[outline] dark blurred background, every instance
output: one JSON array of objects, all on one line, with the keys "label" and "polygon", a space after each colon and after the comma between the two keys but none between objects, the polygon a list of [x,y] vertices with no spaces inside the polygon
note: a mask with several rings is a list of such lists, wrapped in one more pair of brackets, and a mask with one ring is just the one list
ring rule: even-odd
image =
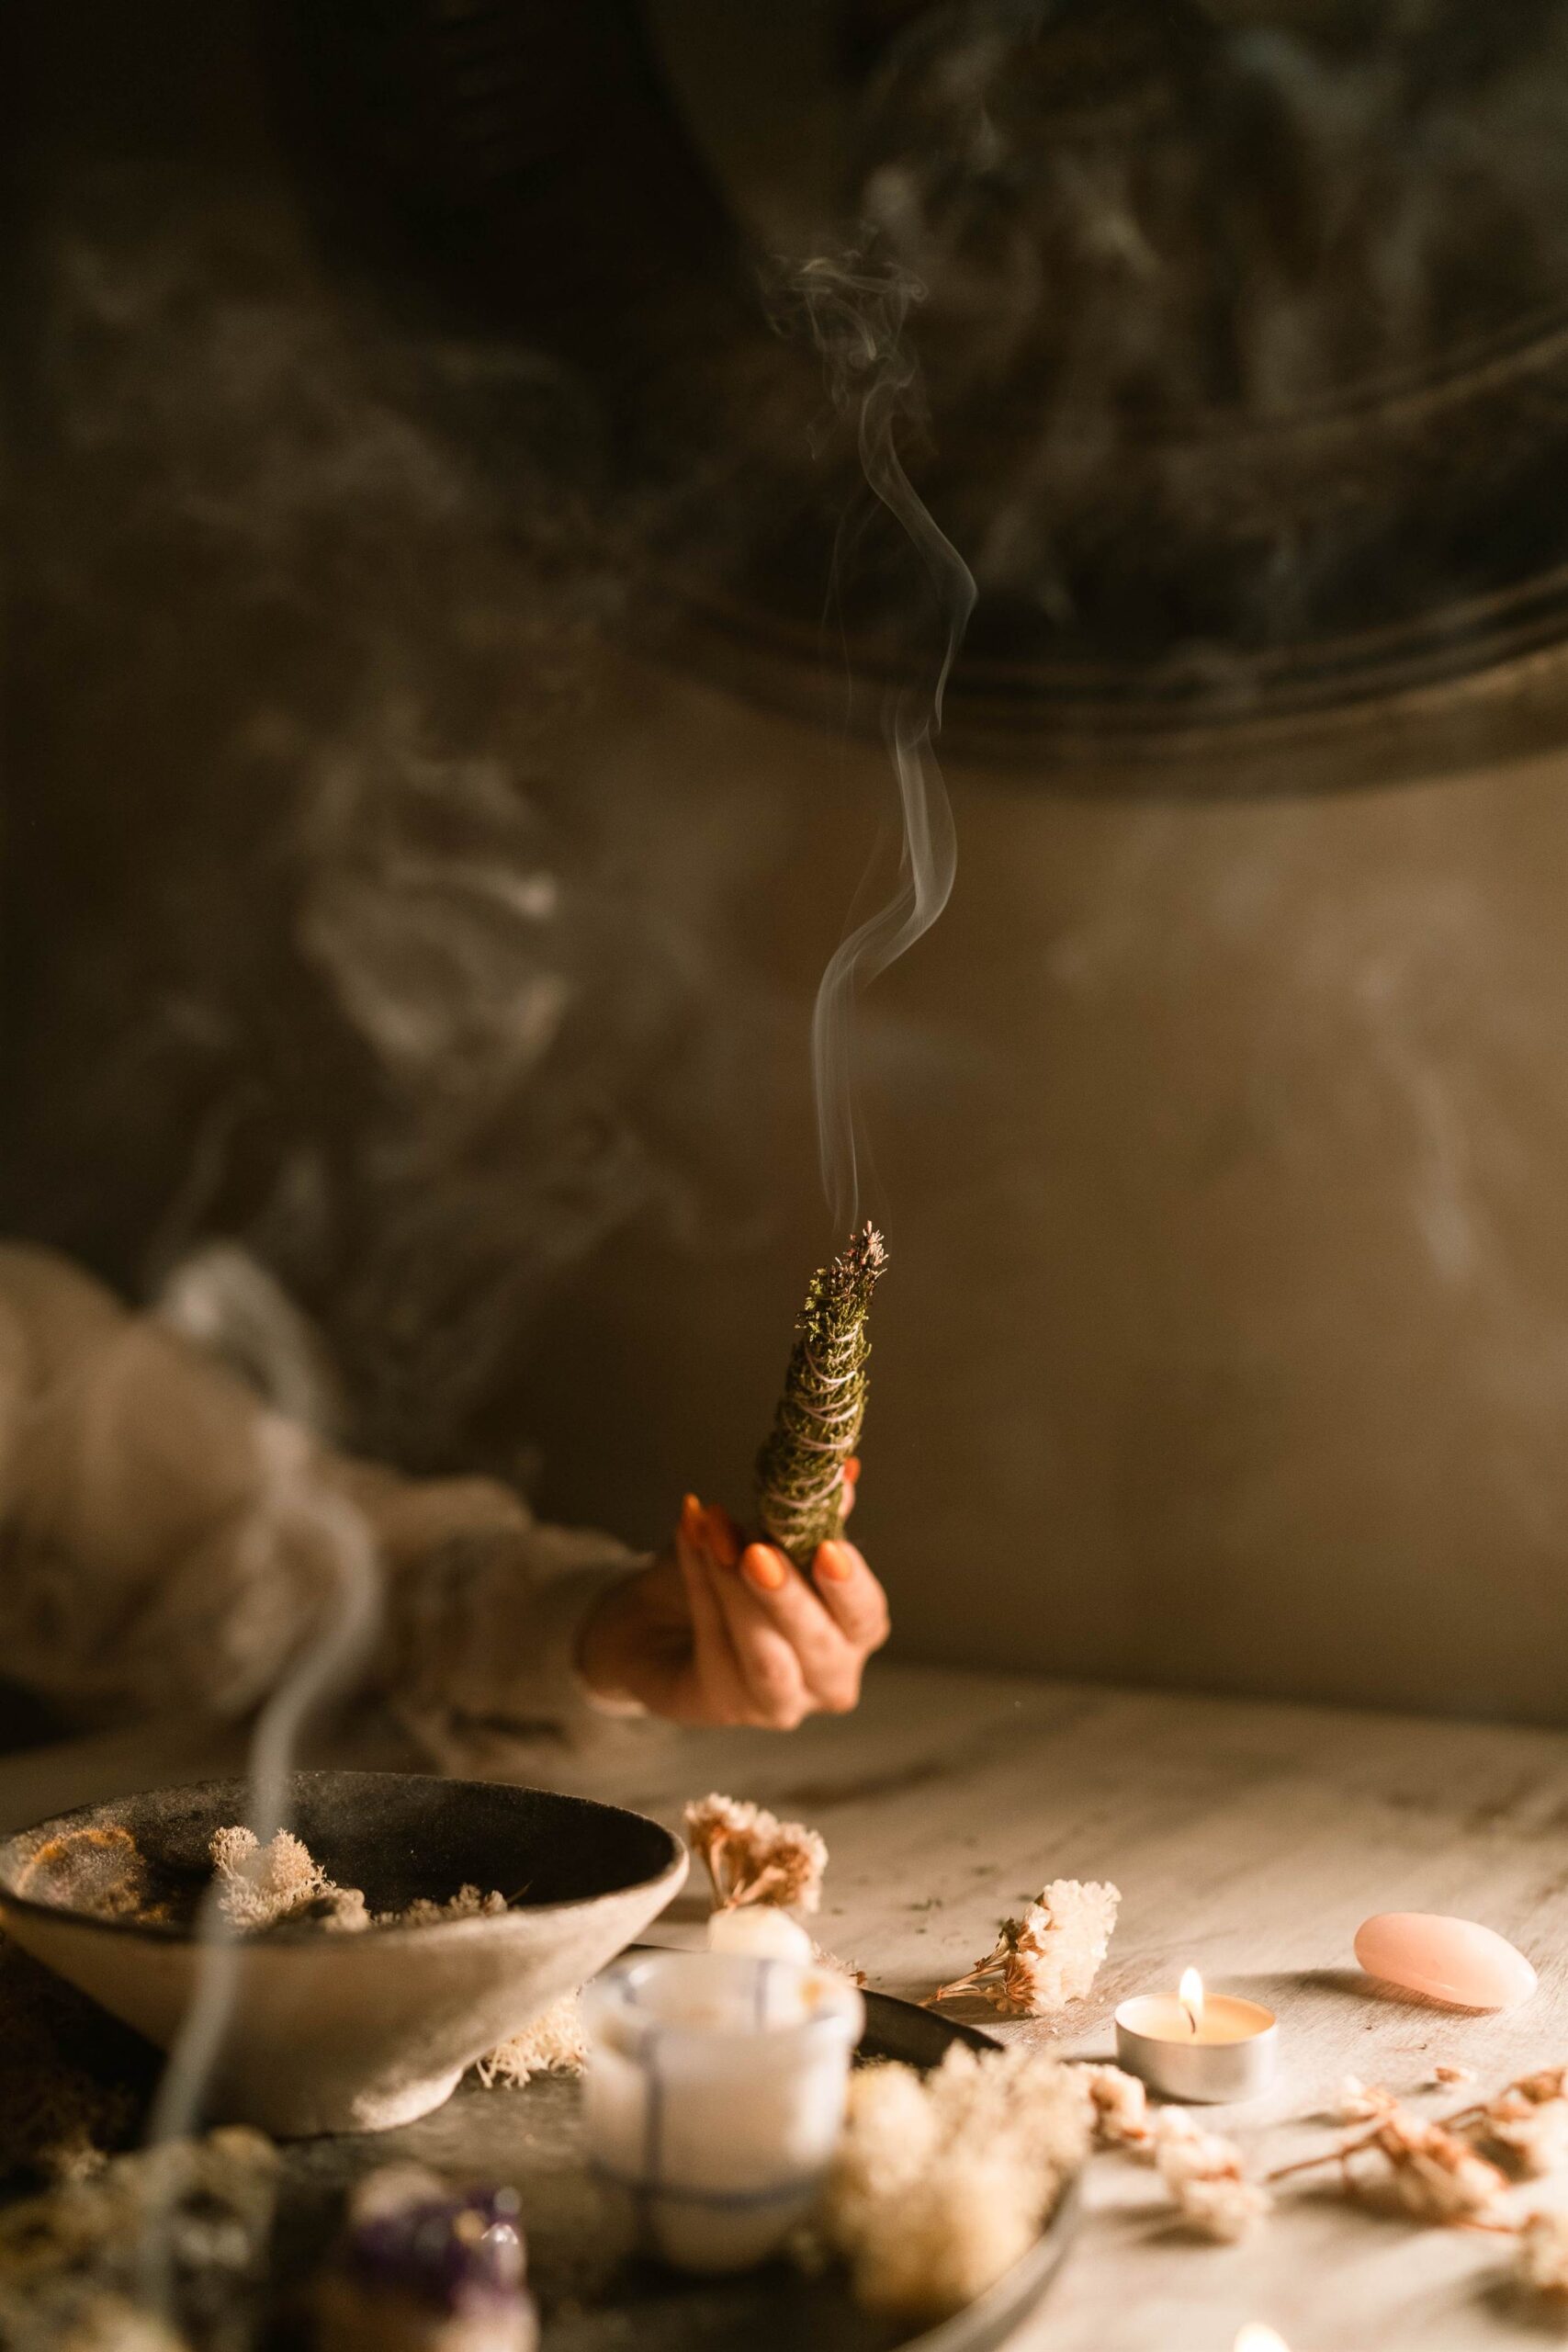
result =
[{"label": "dark blurred background", "polygon": [[929,6],[870,0],[740,11],[720,0],[164,0],[149,11],[65,0],[6,34],[8,594],[4,827],[4,1218],[147,1298],[310,1365],[312,1410],[344,1441],[423,1468],[477,1464],[523,1480],[546,1511],[657,1543],[687,1485],[743,1503],[806,1273],[835,1238],[820,1196],[807,1041],[813,993],[864,874],[897,863],[896,796],[876,719],[887,687],[929,681],[940,632],[926,571],[868,494],[818,353],[780,295],[792,261],[852,253],[913,288],[900,445],[919,489],[976,571],[981,598],[945,714],[959,882],[944,920],[857,1010],[867,1206],[888,1231],[862,1521],[908,1654],[1144,1681],[1562,1720],[1568,1712],[1568,6],[1225,0]]}]

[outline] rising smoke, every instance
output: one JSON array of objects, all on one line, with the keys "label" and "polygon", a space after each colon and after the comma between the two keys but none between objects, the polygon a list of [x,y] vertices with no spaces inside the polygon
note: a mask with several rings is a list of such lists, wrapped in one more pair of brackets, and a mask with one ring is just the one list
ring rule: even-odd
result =
[{"label": "rising smoke", "polygon": [[[395,330],[323,279],[287,192],[216,183],[203,169],[136,165],[85,171],[39,224],[29,263],[40,288],[30,439],[16,503],[31,602],[17,677],[12,951],[42,1011],[13,1021],[6,1217],[88,1260],[131,1295],[169,1294],[172,1313],[359,1446],[418,1467],[528,1468],[521,1442],[478,1433],[531,1320],[562,1276],[635,1217],[694,1222],[671,1136],[717,1127],[726,1045],[694,1017],[715,990],[699,937],[682,934],[654,883],[630,872],[623,826],[575,778],[572,738],[614,610],[638,562],[635,524],[606,516],[592,402],[563,370],[523,350]],[[258,1329],[269,1296],[296,1325],[282,1351]],[[55,724],[63,676],[71,678],[72,729]]]},{"label": "rising smoke", "polygon": [[[382,1585],[376,1548],[361,1512],[312,1472],[309,1442],[299,1427],[269,1416],[258,1425],[261,1484],[246,1532],[264,1574],[271,1549],[288,1534],[309,1541],[328,1570],[328,1586],[312,1633],[255,1719],[247,1762],[248,1824],[263,1845],[286,1825],[288,1782],[304,1735],[319,1712],[350,1685],[367,1659],[381,1622]],[[219,1907],[216,1880],[202,1898],[197,1931],[203,1949],[193,1995],[160,2080],[147,2130],[152,2142],[184,2136],[197,2127],[228,2035],[234,2023],[242,1943]]]},{"label": "rising smoke", "polygon": [[867,243],[832,256],[817,255],[791,274],[787,284],[822,359],[833,408],[854,418],[859,458],[868,490],[906,535],[930,582],[939,621],[940,649],[927,673],[887,689],[882,723],[899,788],[902,833],[897,885],[892,898],[851,929],[829,962],[814,1006],[811,1042],[821,1178],[836,1227],[846,1234],[861,1222],[861,1149],[857,1128],[852,1012],[854,995],[913,945],[940,916],[951,894],[955,872],[955,839],[951,808],[932,743],[941,725],[943,692],[976,595],[974,578],[911,483],[897,442],[901,422],[918,431],[924,422],[919,373],[905,330],[911,304],[922,293],[918,279]]}]

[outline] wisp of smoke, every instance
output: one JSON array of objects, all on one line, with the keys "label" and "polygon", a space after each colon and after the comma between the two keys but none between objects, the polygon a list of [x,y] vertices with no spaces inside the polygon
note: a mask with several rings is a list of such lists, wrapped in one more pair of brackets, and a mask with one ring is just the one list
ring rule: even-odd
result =
[{"label": "wisp of smoke", "polygon": [[[263,1483],[251,1523],[251,1541],[268,1547],[291,1522],[319,1548],[329,1587],[319,1624],[257,1716],[248,1763],[251,1826],[264,1844],[284,1825],[287,1781],[302,1731],[316,1710],[346,1685],[366,1657],[379,1623],[381,1589],[376,1551],[361,1512],[313,1473],[306,1432],[272,1413],[260,1422]],[[148,2137],[154,2141],[181,2136],[194,2128],[231,2018],[237,1980],[238,1944],[217,1905],[215,1887],[204,1897],[197,1929],[204,1949],[193,1998],[169,2054],[150,2117]]]},{"label": "wisp of smoke", "polygon": [[[260,1425],[264,1481],[253,1524],[255,1544],[269,1545],[290,1521],[321,1547],[331,1586],[320,1623],[257,1717],[248,1761],[249,1825],[264,1844],[284,1825],[288,1778],[302,1732],[315,1711],[347,1685],[367,1654],[380,1621],[381,1588],[377,1553],[361,1512],[313,1474],[306,1432],[271,1414]],[[193,1996],[172,2044],[149,2119],[146,2137],[152,2143],[181,2138],[198,2129],[206,2098],[235,2018],[241,1956],[239,1932],[219,1909],[216,1883],[203,1898],[196,1927],[200,1947]],[[152,2310],[168,2311],[173,2292],[171,2231],[150,2215],[143,2240],[142,2297]]]},{"label": "wisp of smoke", "polygon": [[905,953],[936,921],[950,897],[955,872],[955,840],[951,808],[933,749],[946,683],[975,603],[976,585],[968,568],[915,490],[899,454],[896,433],[900,421],[920,422],[919,370],[905,330],[910,305],[923,290],[910,273],[863,247],[814,257],[791,272],[786,284],[823,359],[834,408],[855,418],[859,458],[871,492],[907,535],[930,577],[942,623],[942,647],[929,675],[888,689],[882,722],[900,790],[902,841],[897,887],[888,901],[848,932],[828,964],[816,1000],[812,1027],[812,1059],[822,1181],[837,1228],[848,1232],[860,1222],[859,1162],[853,1082],[851,1007],[857,991]]}]

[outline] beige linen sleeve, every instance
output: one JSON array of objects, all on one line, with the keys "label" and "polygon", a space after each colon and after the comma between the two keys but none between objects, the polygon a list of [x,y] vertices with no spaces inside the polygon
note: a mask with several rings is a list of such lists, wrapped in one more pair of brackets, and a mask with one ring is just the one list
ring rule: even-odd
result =
[{"label": "beige linen sleeve", "polygon": [[152,1317],[134,1315],[68,1261],[40,1249],[0,1245],[0,1673],[48,1694],[75,1717],[102,1720],[184,1710],[233,1719],[260,1704],[333,1609],[344,1575],[339,1538],[346,1503],[368,1530],[381,1587],[382,1631],[367,1678],[419,1739],[446,1766],[503,1765],[515,1750],[591,1737],[604,1721],[572,1664],[581,1623],[597,1597],[637,1563],[611,1539],[542,1528],[511,1489],[484,1479],[419,1481],[334,1453],[276,1415],[243,1381]]}]

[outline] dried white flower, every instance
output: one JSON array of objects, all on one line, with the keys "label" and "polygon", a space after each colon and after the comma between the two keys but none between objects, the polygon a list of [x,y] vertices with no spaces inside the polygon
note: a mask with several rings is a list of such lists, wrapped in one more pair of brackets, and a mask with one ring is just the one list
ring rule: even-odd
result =
[{"label": "dried white flower", "polygon": [[1347,2123],[1380,2121],[1396,2111],[1398,2103],[1394,2094],[1382,2085],[1367,2085],[1355,2075],[1346,2075],[1339,2084],[1336,2100],[1337,2119]]},{"label": "dried white flower", "polygon": [[1487,2106],[1480,2130],[1483,2137],[1499,2148],[1525,2175],[1542,2176],[1568,2165],[1568,2100],[1555,2097],[1536,2103],[1516,2087],[1504,2093]]},{"label": "dried white flower", "polygon": [[1088,2148],[1088,2102],[1073,2071],[1048,2055],[1021,2048],[982,2053],[960,2047],[926,2078],[904,2064],[874,2065],[852,2077],[846,2125],[820,2210],[823,2234],[851,2264],[856,2297],[870,2309],[911,2321],[941,2318],[984,2290],[1031,2245]]},{"label": "dried white flower", "polygon": [[1388,2162],[1394,2191],[1404,2207],[1417,2218],[1441,2223],[1468,2220],[1486,2214],[1507,2186],[1503,2174],[1443,2125],[1412,2118],[1399,2110],[1379,2124],[1363,2145],[1371,2147]]},{"label": "dried white flower", "polygon": [[1555,2066],[1536,2071],[1511,2083],[1506,2088],[1537,2104],[1568,2098],[1568,2066]]},{"label": "dried white flower", "polygon": [[1142,2081],[1111,2064],[1077,2066],[1074,2071],[1089,2095],[1094,2135],[1100,2145],[1148,2149],[1153,2136],[1145,2088]]},{"label": "dried white flower", "polygon": [[1520,2226],[1516,2251],[1516,2267],[1520,2281],[1537,2292],[1568,2299],[1568,2211],[1542,2211],[1529,2215]]},{"label": "dried white flower", "polygon": [[934,2002],[969,1993],[977,1994],[1005,2014],[1047,2016],[1089,1995],[1113,1933],[1121,1898],[1119,1889],[1108,1883],[1059,1880],[1049,1883],[1019,1918],[1003,1920],[995,1948],[965,1975],[940,1987],[930,1998]]},{"label": "dried white flower", "polygon": [[685,1806],[684,1826],[689,1842],[705,1862],[720,1908],[761,1902],[812,1912],[819,1907],[822,1878],[829,1857],[822,1837],[799,1822],[783,1822],[761,1806],[715,1792]]},{"label": "dried white flower", "polygon": [[1267,2188],[1246,2177],[1241,2153],[1233,2141],[1202,2130],[1181,2109],[1166,2109],[1160,2115],[1155,2130],[1156,2164],[1184,2220],[1198,2233],[1225,2243],[1239,2240],[1270,2211],[1273,2201]]},{"label": "dried white flower", "polygon": [[499,2084],[520,2088],[536,2074],[578,2075],[584,2069],[589,2050],[581,2017],[578,1994],[574,1991],[560,1997],[523,2030],[506,2040],[476,2063],[475,2072],[486,2089]]},{"label": "dried white flower", "polygon": [[1267,2188],[1236,2173],[1227,2171],[1190,2178],[1172,2193],[1190,2228],[1220,2243],[1236,2243],[1248,2234],[1272,2210],[1272,2199]]},{"label": "dried white flower", "polygon": [[1396,2102],[1367,2132],[1346,2138],[1324,2154],[1280,2167],[1269,2177],[1274,2180],[1337,2162],[1347,2189],[1360,2187],[1350,2160],[1363,2153],[1382,2158],[1388,2167],[1388,2182],[1399,2202],[1416,2219],[1440,2223],[1473,2221],[1487,2215],[1507,2186],[1505,2176],[1451,2128],[1454,2119],[1446,2124],[1415,2116]]}]

